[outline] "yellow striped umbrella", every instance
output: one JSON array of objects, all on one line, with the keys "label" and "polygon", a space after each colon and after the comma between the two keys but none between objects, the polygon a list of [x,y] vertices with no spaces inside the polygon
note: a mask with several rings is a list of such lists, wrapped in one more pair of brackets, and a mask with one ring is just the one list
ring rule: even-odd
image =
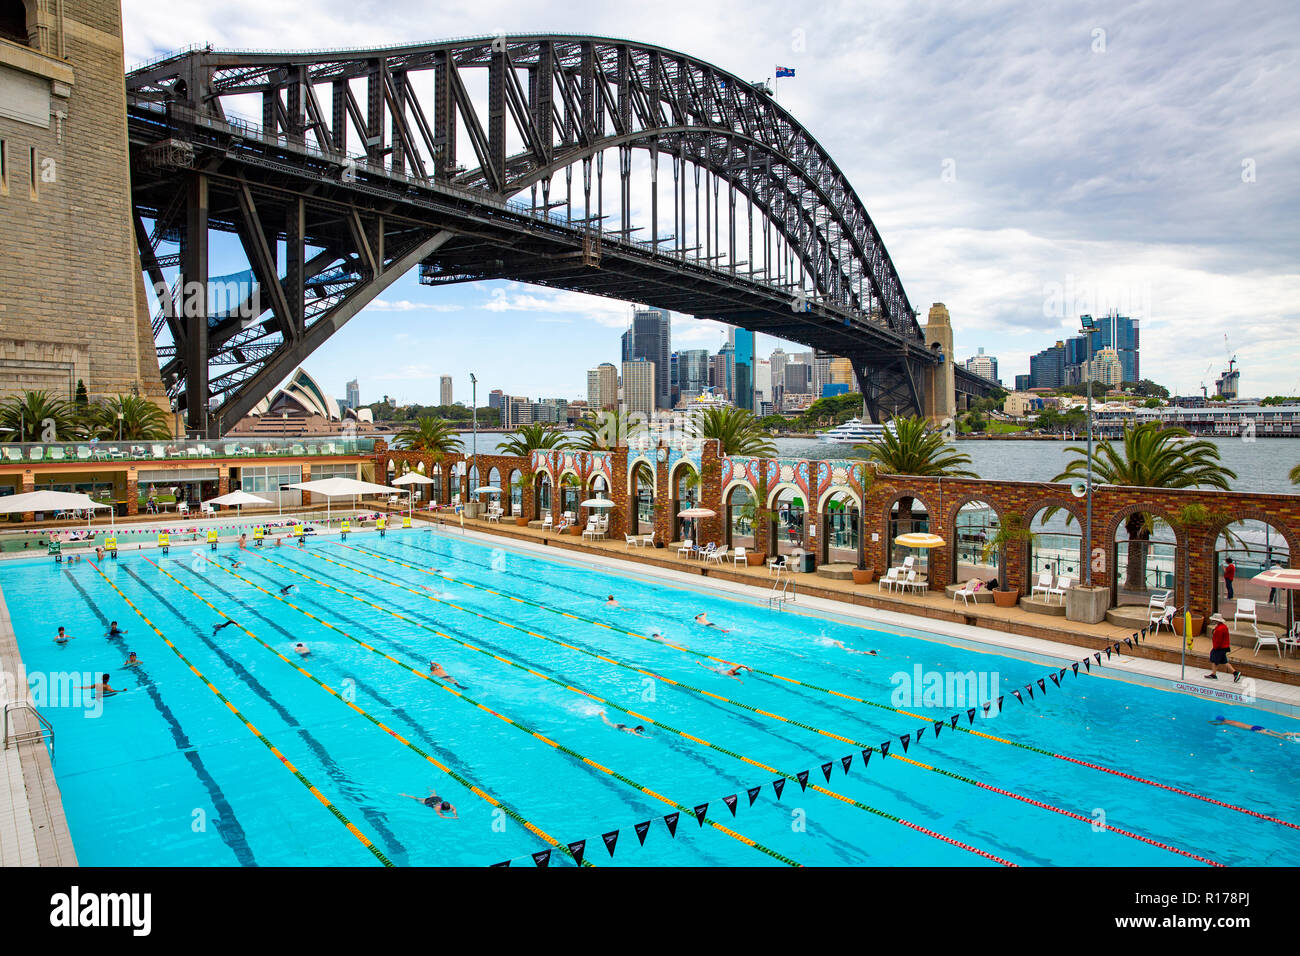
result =
[{"label": "yellow striped umbrella", "polygon": [[900,535],[894,539],[894,543],[903,547],[926,549],[944,546],[945,542],[942,537],[929,533],[913,532]]}]

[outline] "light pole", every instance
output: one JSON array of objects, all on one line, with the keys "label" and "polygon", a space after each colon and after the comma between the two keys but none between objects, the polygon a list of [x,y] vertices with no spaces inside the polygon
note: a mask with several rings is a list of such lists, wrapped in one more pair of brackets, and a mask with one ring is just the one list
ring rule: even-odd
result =
[{"label": "light pole", "polygon": [[116,414],[118,426],[118,442],[120,443],[122,439],[123,418],[124,418],[123,412],[119,410]]},{"label": "light pole", "polygon": [[1084,587],[1091,587],[1092,545],[1093,455],[1092,384],[1092,334],[1095,328],[1095,323],[1091,316],[1082,316],[1081,320],[1088,349],[1088,358],[1086,367],[1087,385],[1087,422],[1086,509],[1085,546],[1084,565]]},{"label": "light pole", "polygon": [[473,464],[476,480],[480,477],[477,465],[477,412],[476,389],[477,380],[475,375],[471,372],[472,400],[472,414],[473,442],[472,446]]}]

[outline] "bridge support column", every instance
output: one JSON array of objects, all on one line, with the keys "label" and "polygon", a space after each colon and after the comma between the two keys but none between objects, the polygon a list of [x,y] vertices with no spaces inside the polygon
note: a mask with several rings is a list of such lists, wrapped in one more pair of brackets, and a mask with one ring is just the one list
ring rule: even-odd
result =
[{"label": "bridge support column", "polygon": [[186,218],[181,253],[183,319],[187,332],[185,345],[187,373],[186,382],[186,426],[190,433],[205,437],[208,420],[208,325],[207,318],[208,296],[208,224],[209,202],[207,177],[201,173],[192,173],[187,184]]},{"label": "bridge support column", "polygon": [[926,382],[924,393],[924,414],[932,425],[941,426],[954,419],[956,412],[955,376],[953,362],[953,335],[948,311],[943,303],[934,303],[929,311],[925,331],[927,345],[933,349],[937,346],[943,357],[942,363],[931,367],[925,372]]}]

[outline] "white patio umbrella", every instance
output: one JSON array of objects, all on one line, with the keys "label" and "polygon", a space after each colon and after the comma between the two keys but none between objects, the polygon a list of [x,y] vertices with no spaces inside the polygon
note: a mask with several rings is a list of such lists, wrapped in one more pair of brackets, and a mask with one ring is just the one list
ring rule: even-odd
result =
[{"label": "white patio umbrella", "polygon": [[677,517],[691,519],[691,529],[692,537],[695,537],[695,519],[712,517],[716,515],[715,511],[711,509],[700,507],[691,507],[679,512]]},{"label": "white patio umbrella", "polygon": [[1288,637],[1292,629],[1293,613],[1292,592],[1300,591],[1300,569],[1278,568],[1271,568],[1256,575],[1253,579],[1255,583],[1287,591],[1287,613],[1286,628]]},{"label": "white patio umbrella", "polygon": [[210,500],[205,504],[227,506],[237,506],[237,514],[242,514],[242,505],[247,504],[272,504],[270,500],[239,490],[237,490]]},{"label": "white patio umbrella", "polygon": [[415,490],[415,486],[435,484],[433,480],[420,473],[411,471],[393,480],[393,486],[409,486],[408,509],[408,516],[413,516],[413,502]]},{"label": "white patio umbrella", "polygon": [[501,493],[502,489],[496,486],[488,485],[481,485],[476,488],[475,493],[478,494],[492,494]]},{"label": "white patio umbrella", "polygon": [[90,530],[90,516],[95,509],[110,508],[110,527],[115,527],[112,506],[96,501],[86,494],[45,490],[0,497],[0,513],[45,512],[59,510],[86,510],[88,515],[87,531]]},{"label": "white patio umbrella", "polygon": [[580,507],[589,508],[610,508],[614,507],[614,503],[611,499],[599,498],[592,498],[580,502]]},{"label": "white patio umbrella", "polygon": [[326,479],[289,484],[287,487],[322,495],[327,498],[327,526],[330,520],[332,497],[356,497],[360,495],[371,494],[400,493],[403,489],[344,477],[335,477]]}]

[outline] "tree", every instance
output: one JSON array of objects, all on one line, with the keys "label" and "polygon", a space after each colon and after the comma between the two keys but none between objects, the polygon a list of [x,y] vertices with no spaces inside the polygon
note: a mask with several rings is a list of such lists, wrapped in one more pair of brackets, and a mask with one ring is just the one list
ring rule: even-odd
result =
[{"label": "tree", "polygon": [[431,416],[420,416],[396,434],[396,440],[410,450],[430,454],[444,455],[460,452],[463,447],[462,441],[456,434],[448,422]]},{"label": "tree", "polygon": [[87,391],[84,380],[78,379],[75,391],[74,403],[76,407],[84,412],[89,406],[89,400]]},{"label": "tree", "polygon": [[534,423],[521,426],[498,446],[498,453],[530,458],[532,451],[540,449],[551,449],[566,450],[572,447],[561,431],[545,423]]},{"label": "tree", "polygon": [[46,442],[71,441],[81,437],[82,430],[72,404],[65,400],[57,398],[46,391],[27,391],[20,396],[14,396],[0,403],[0,440],[15,442]]},{"label": "tree", "polygon": [[[856,446],[855,450],[862,451],[878,473],[916,476],[979,477],[976,473],[962,467],[971,463],[970,456],[948,448],[943,433],[932,428],[923,417],[894,417],[886,426],[881,437],[871,442]],[[903,496],[898,503],[900,516],[910,516],[913,502],[912,496]]]},{"label": "tree", "polygon": [[642,416],[629,414],[619,411],[607,411],[598,415],[597,419],[585,419],[577,423],[576,427],[579,433],[575,446],[586,451],[594,451],[629,445],[629,439],[646,432],[646,425]]},{"label": "tree", "polygon": [[131,440],[146,441],[167,439],[173,435],[166,416],[159,406],[145,398],[133,395],[118,395],[90,408],[86,416],[88,430],[96,436],[104,440]]},{"label": "tree", "polygon": [[[1092,470],[1094,482],[1133,487],[1162,488],[1187,488],[1204,486],[1229,490],[1229,480],[1238,476],[1222,464],[1218,447],[1208,440],[1192,440],[1188,431],[1182,428],[1164,428],[1156,421],[1126,426],[1119,442],[1102,442],[1093,447]],[[1153,523],[1146,513],[1136,512],[1127,517],[1124,525],[1130,541],[1125,577],[1125,587],[1141,589]],[[1087,476],[1088,466],[1086,449],[1075,446],[1065,450],[1079,455],[1053,481],[1066,481]]]},{"label": "tree", "polygon": [[717,439],[720,443],[722,456],[772,456],[776,454],[776,446],[772,443],[770,434],[763,429],[751,411],[736,407],[711,407],[703,410],[694,420],[694,429],[697,436],[704,439]]},{"label": "tree", "polygon": [[991,554],[997,553],[998,581],[1001,590],[1009,590],[1005,565],[1006,551],[1009,546],[1036,542],[1038,535],[1025,525],[1021,515],[1012,513],[1000,522],[997,531],[982,547],[982,559],[986,562]]},{"label": "tree", "polygon": [[1290,470],[1289,475],[1289,479],[1291,483],[1300,485],[1300,463]]}]

